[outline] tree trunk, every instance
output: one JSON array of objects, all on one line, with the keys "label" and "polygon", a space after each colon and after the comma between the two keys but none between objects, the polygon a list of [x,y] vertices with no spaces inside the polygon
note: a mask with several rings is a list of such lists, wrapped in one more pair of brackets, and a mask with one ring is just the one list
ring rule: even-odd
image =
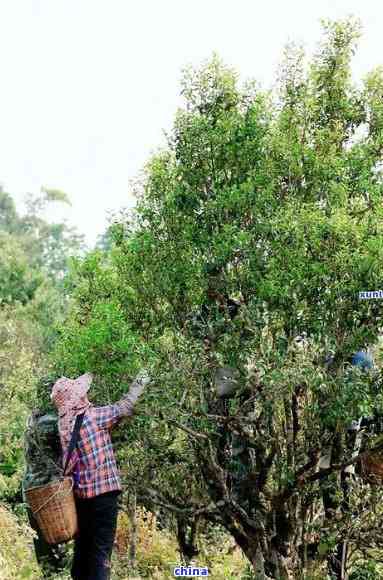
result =
[{"label": "tree trunk", "polygon": [[187,519],[177,514],[177,537],[180,553],[187,565],[190,561],[200,553],[197,545],[198,525],[198,518],[194,517],[190,520]]},{"label": "tree trunk", "polygon": [[295,572],[297,561],[296,552],[293,545],[286,549],[282,549],[269,533],[265,533],[266,526],[261,524],[259,530],[252,530],[246,525],[240,525],[238,521],[234,521],[224,513],[221,523],[234,538],[236,542],[241,549],[251,565],[255,580],[296,580]]},{"label": "tree trunk", "polygon": [[254,576],[256,580],[296,580],[294,558],[287,557],[271,547],[262,547],[260,542],[255,547],[252,543],[248,548],[243,550],[250,562],[252,567]]},{"label": "tree trunk", "polygon": [[136,494],[134,493],[129,499],[129,504],[128,513],[130,525],[131,532],[130,536],[129,555],[129,566],[132,572],[135,570],[136,564],[136,558],[137,536],[136,508]]}]

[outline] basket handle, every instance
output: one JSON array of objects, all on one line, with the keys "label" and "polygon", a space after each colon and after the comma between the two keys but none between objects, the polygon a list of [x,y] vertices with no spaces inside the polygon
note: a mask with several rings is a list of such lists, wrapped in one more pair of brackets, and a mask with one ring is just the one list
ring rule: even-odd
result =
[{"label": "basket handle", "polygon": [[[38,508],[38,509],[32,512],[34,516],[44,507],[61,491],[62,485],[63,484],[65,480],[61,480],[59,485],[56,491],[44,502]],[[67,494],[68,495],[72,492],[74,481],[73,483],[73,478],[71,478],[71,487]]]}]

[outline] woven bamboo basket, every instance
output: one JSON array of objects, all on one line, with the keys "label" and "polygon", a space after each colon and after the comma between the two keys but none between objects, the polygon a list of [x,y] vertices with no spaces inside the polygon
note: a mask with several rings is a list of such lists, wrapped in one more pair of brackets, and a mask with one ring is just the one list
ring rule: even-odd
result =
[{"label": "woven bamboo basket", "polygon": [[361,461],[361,468],[362,476],[367,480],[373,482],[383,482],[383,455],[379,454],[375,452],[376,453],[368,453]]},{"label": "woven bamboo basket", "polygon": [[73,481],[72,477],[65,477],[52,483],[28,489],[25,493],[28,504],[47,543],[52,544],[56,544],[66,542],[72,539],[76,534],[78,529],[77,514],[73,491]]}]

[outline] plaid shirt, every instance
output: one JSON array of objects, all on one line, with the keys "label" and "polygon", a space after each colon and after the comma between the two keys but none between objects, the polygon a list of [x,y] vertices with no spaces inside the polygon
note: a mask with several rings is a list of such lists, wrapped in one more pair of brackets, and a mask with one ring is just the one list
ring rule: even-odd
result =
[{"label": "plaid shirt", "polygon": [[[145,387],[145,383],[135,381],[131,387],[128,394],[115,404],[99,407],[91,407],[86,411],[81,428],[79,442],[71,457],[66,474],[72,473],[75,481],[74,490],[77,497],[84,498],[91,498],[110,491],[121,490],[121,482],[113,450],[110,431],[120,420],[131,415],[135,404]],[[66,453],[62,459],[65,466]]]}]

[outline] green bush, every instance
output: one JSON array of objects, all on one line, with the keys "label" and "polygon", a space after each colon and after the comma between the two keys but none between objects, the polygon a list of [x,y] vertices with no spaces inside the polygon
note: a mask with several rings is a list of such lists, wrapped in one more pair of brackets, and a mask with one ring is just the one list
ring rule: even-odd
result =
[{"label": "green bush", "polygon": [[378,569],[377,563],[373,560],[368,560],[370,561],[363,562],[357,565],[353,571],[350,576],[350,580],[378,580],[382,577],[381,573]]}]

